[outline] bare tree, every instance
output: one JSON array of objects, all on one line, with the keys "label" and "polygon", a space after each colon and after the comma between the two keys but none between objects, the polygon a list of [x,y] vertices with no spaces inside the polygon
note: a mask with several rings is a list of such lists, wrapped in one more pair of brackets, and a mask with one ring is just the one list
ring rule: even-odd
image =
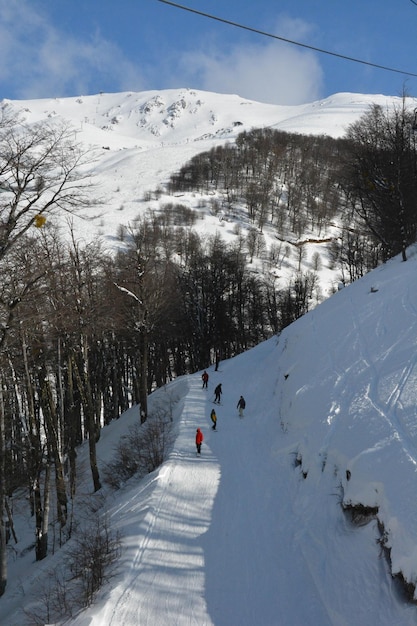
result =
[{"label": "bare tree", "polygon": [[415,209],[417,197],[417,153],[413,128],[413,115],[407,108],[406,98],[403,96],[402,105],[389,111],[378,105],[373,105],[363,117],[349,127],[347,135],[350,148],[347,159],[345,189],[357,213],[376,241],[382,243],[385,259],[401,252],[403,260],[406,261],[406,247],[415,241],[417,230],[417,215]]},{"label": "bare tree", "polygon": [[0,259],[4,258],[10,249],[32,226],[42,226],[46,218],[61,211],[70,212],[91,202],[88,193],[91,183],[88,174],[81,172],[81,168],[91,162],[91,155],[73,141],[74,131],[65,124],[40,124],[33,127],[17,125],[7,126],[0,130]]},{"label": "bare tree", "polygon": [[[89,189],[91,185],[86,166],[92,161],[92,155],[74,142],[74,132],[69,126],[59,123],[37,124],[29,127],[17,120],[4,105],[0,111],[0,266],[3,276],[8,278],[2,284],[0,295],[0,318],[1,322],[0,351],[4,351],[16,308],[41,278],[42,271],[34,267],[29,273],[11,272],[11,257],[15,249],[33,229],[42,227],[50,216],[65,212],[70,213],[89,202]],[[3,522],[6,504],[4,490],[0,494],[0,596],[5,592],[7,577],[7,563],[4,555],[5,545],[5,526]],[[0,454],[5,450],[4,429],[0,428]]]}]

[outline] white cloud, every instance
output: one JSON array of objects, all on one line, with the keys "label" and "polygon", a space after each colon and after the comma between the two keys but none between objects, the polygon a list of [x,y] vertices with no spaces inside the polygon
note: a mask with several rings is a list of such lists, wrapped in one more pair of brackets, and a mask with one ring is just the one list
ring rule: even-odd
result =
[{"label": "white cloud", "polygon": [[[28,0],[0,0],[0,97],[25,99],[66,96],[96,93],[100,91],[114,91],[154,89],[156,80],[161,88],[187,86],[222,93],[234,93],[253,100],[282,104],[299,104],[322,97],[323,74],[316,55],[310,51],[274,40],[252,35],[249,44],[237,43],[236,36],[243,33],[234,28],[214,32],[215,40],[203,41],[201,49],[182,54],[178,50],[178,40],[167,39],[153,62],[148,61],[140,66],[131,60],[119,46],[104,38],[99,31],[82,39],[75,30],[64,32],[56,26],[48,15]],[[269,30],[293,40],[305,41],[311,31],[310,26],[301,20],[280,19],[276,26]],[[135,50],[135,57],[146,59],[146,55]]]},{"label": "white cloud", "polygon": [[[2,61],[0,68],[0,86],[3,97],[35,98],[74,95],[103,90],[111,86],[112,91],[143,88],[143,79],[136,65],[129,61],[118,47],[103,39],[98,32],[87,41],[80,40],[76,37],[59,31],[45,16],[34,10],[26,0],[0,0],[0,57]],[[13,89],[13,96],[6,93],[7,88]]]},{"label": "white cloud", "polygon": [[[293,105],[307,102],[320,98],[323,84],[323,72],[315,54],[305,49],[270,39],[265,39],[259,44],[244,45],[240,44],[232,46],[226,51],[219,51],[219,46],[211,45],[203,51],[184,54],[180,59],[180,66],[191,84],[212,91],[223,93],[236,93],[240,96],[255,100],[277,104]],[[275,31],[290,39],[302,41],[309,29],[307,25],[300,20],[282,20]]]}]

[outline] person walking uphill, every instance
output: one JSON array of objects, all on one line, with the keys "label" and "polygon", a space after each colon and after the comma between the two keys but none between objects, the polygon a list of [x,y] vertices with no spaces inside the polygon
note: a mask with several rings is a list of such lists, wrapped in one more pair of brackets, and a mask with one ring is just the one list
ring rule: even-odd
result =
[{"label": "person walking uphill", "polygon": [[208,384],[209,375],[208,374],[205,370],[202,375],[203,387],[202,385],[203,390],[205,388],[207,388]]},{"label": "person walking uphill", "polygon": [[242,395],[241,395],[237,404],[237,407],[239,411],[239,416],[242,417],[243,417],[243,411],[245,408],[246,404],[244,399]]},{"label": "person walking uphill", "polygon": [[220,399],[222,392],[222,385],[220,384],[218,384],[215,389],[214,392],[215,394],[214,403],[216,403],[220,404]]},{"label": "person walking uphill", "polygon": [[212,429],[215,430],[216,430],[217,417],[216,414],[214,407],[211,411],[211,412],[210,416],[213,423]]},{"label": "person walking uphill", "polygon": [[195,438],[197,453],[200,454],[201,454],[201,446],[204,439],[204,437],[202,432],[199,427],[198,429],[197,427],[196,434],[196,440]]}]

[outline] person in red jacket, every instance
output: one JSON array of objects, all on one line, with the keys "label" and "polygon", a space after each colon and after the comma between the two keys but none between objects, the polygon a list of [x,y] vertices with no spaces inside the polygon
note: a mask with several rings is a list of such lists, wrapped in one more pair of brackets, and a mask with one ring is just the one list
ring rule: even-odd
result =
[{"label": "person in red jacket", "polygon": [[202,431],[199,429],[201,428],[197,428],[196,433],[196,443],[197,453],[200,454],[201,452],[201,445],[204,439],[204,437]]},{"label": "person in red jacket", "polygon": [[202,389],[207,388],[208,384],[209,375],[208,374],[205,370],[202,375],[203,387],[204,388]]}]

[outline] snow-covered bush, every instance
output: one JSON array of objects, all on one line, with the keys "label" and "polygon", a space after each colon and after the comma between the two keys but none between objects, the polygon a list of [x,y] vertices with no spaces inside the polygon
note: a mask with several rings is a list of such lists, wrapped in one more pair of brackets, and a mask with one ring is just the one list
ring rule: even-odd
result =
[{"label": "snow-covered bush", "polygon": [[161,465],[164,460],[166,452],[171,441],[171,420],[162,416],[149,416],[147,421],[143,424],[138,423],[131,427],[128,434],[120,440],[116,447],[114,456],[103,471],[103,478],[106,483],[113,488],[119,488],[130,478],[136,474],[143,476],[151,472]]}]

